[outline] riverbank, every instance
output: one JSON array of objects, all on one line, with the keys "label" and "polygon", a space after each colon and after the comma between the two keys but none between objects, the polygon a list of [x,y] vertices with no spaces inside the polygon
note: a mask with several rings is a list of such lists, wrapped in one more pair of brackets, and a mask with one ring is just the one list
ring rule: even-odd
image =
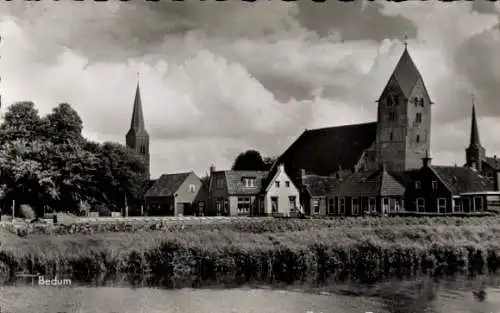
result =
[{"label": "riverbank", "polygon": [[237,285],[252,282],[275,284],[288,284],[296,282],[314,283],[326,280],[342,280],[348,278],[362,282],[371,282],[394,276],[400,277],[424,274],[475,274],[495,271],[500,265],[500,226],[493,225],[439,226],[422,225],[408,226],[371,226],[354,228],[347,226],[292,231],[251,233],[231,230],[181,230],[164,232],[156,231],[129,233],[124,232],[62,235],[41,235],[23,238],[10,238],[0,243],[0,269],[5,277],[11,277],[18,272],[38,273],[46,277],[56,276],[78,280],[91,281],[104,276],[125,274],[132,279],[141,279],[147,276],[157,284],[169,287],[194,287],[208,284],[223,285]]}]

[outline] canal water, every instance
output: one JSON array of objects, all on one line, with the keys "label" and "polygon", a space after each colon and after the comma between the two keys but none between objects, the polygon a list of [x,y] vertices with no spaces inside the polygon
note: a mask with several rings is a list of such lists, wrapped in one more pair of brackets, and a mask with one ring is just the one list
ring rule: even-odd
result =
[{"label": "canal water", "polygon": [[0,304],[2,313],[71,313],[75,312],[90,313],[179,313],[189,312],[198,313],[340,313],[368,313],[500,313],[500,279],[490,277],[483,277],[474,279],[449,279],[437,281],[429,278],[421,278],[410,280],[385,282],[368,286],[343,283],[338,283],[320,287],[302,287],[266,288],[257,286],[226,289],[179,289],[175,290],[146,287],[135,287],[116,284],[109,286],[90,286],[75,283],[57,286],[41,286],[36,283],[18,282],[11,285],[0,286]]}]

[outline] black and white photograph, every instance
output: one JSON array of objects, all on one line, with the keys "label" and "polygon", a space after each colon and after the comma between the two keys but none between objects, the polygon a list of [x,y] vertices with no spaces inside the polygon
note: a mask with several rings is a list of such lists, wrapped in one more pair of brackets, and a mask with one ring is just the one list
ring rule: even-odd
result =
[{"label": "black and white photograph", "polygon": [[500,1],[325,1],[97,0],[0,1],[0,313],[466,313],[500,313]]}]

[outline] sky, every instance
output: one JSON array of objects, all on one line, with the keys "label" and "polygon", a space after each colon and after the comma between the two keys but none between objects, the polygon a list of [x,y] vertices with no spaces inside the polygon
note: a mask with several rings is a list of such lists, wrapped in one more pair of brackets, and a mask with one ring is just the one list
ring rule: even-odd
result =
[{"label": "sky", "polygon": [[43,116],[59,103],[66,102],[78,111],[84,123],[84,135],[91,140],[124,142],[130,123],[135,86],[139,75],[146,127],[150,135],[151,174],[154,179],[163,173],[194,171],[200,175],[206,174],[211,163],[219,169],[229,169],[238,153],[255,148],[264,156],[278,156],[306,129],[376,121],[376,102],[404,48],[403,40],[408,35],[408,49],[422,75],[433,102],[431,141],[433,164],[463,164],[469,139],[472,96],[474,94],[482,144],[489,155],[500,154],[499,124],[500,120],[500,3],[482,1],[445,3],[425,1],[397,3],[387,2],[286,2],[276,1],[249,3],[237,0],[222,2],[184,1],[76,2],[75,1],[0,2],[0,92],[2,96],[2,112],[11,102],[32,100]]}]

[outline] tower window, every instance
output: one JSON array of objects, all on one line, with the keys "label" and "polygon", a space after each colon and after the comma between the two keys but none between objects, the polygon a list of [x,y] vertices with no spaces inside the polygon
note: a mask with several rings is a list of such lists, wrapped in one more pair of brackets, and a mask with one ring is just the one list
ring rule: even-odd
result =
[{"label": "tower window", "polygon": [[140,148],[140,152],[141,154],[145,154],[146,152],[146,147],[143,145],[141,145]]},{"label": "tower window", "polygon": [[392,112],[389,112],[389,121],[395,121],[396,119],[396,115],[394,111],[390,111]]},{"label": "tower window", "polygon": [[396,95],[394,97],[394,102],[395,106],[398,106],[399,104],[399,97],[400,96]]},{"label": "tower window", "polygon": [[389,136],[389,140],[392,141],[393,141],[393,136],[394,138],[393,133],[394,132],[390,132]]},{"label": "tower window", "polygon": [[416,142],[419,143],[420,141],[420,135],[417,135],[416,138]]},{"label": "tower window", "polygon": [[415,122],[417,123],[421,123],[422,121],[422,114],[420,113],[416,113]]}]

